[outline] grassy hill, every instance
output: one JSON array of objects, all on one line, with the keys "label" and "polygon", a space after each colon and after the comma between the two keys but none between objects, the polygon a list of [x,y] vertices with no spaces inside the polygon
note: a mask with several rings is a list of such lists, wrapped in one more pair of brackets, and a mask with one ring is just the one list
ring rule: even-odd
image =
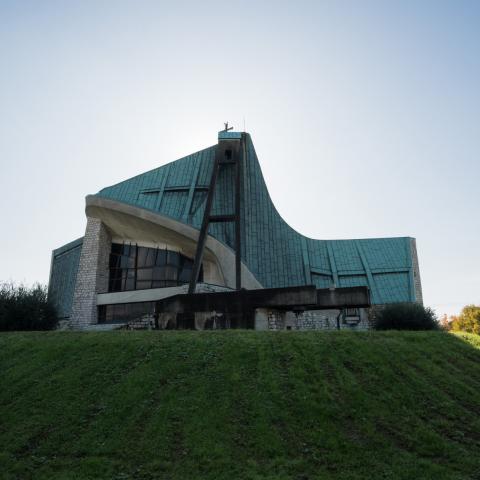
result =
[{"label": "grassy hill", "polygon": [[256,332],[225,331],[215,332],[12,333],[0,335],[0,479],[6,479],[297,479],[480,479],[480,337],[442,333]]}]

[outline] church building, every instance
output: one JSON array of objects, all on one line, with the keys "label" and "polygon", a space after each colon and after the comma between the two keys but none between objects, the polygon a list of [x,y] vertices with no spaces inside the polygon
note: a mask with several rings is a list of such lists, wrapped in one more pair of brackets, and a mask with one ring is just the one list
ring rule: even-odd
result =
[{"label": "church building", "polygon": [[227,128],[218,134],[217,144],[86,196],[86,228],[84,236],[53,251],[48,294],[56,306],[64,328],[81,329],[143,328],[160,329],[210,329],[233,328],[306,330],[311,329],[368,329],[376,309],[389,303],[423,302],[415,239],[410,237],[339,240],[320,240],[308,238],[291,228],[280,216],[271,200],[251,138],[248,133],[231,131]]}]

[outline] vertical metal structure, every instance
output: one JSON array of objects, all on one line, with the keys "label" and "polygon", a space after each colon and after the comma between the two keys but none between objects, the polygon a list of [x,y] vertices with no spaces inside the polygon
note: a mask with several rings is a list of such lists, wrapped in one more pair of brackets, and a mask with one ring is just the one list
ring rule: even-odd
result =
[{"label": "vertical metal structure", "polygon": [[[244,134],[238,134],[234,132],[228,136],[228,130],[219,133],[219,141],[216,150],[214,164],[207,195],[206,204],[196,250],[192,274],[189,285],[188,293],[194,294],[198,280],[203,259],[204,251],[210,223],[217,222],[234,222],[235,228],[235,286],[237,290],[241,290],[241,196],[242,160],[245,154],[245,138]],[[215,215],[211,215],[217,181],[220,169],[228,165],[234,165],[235,173],[234,178],[235,198],[234,213],[229,214]],[[225,139],[220,135],[226,132]]]},{"label": "vertical metal structure", "polygon": [[240,144],[241,142],[241,151],[238,152],[236,157],[235,172],[235,261],[236,283],[236,290],[241,290],[241,210],[241,196],[242,164],[242,159],[245,158],[245,137],[242,133]]}]

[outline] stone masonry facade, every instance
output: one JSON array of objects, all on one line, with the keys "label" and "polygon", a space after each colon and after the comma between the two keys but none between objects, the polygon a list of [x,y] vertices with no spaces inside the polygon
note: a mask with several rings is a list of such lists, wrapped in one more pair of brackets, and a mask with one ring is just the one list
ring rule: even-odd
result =
[{"label": "stone masonry facade", "polygon": [[108,291],[108,265],[111,240],[110,234],[103,223],[98,219],[92,217],[88,217],[86,230],[83,242],[73,300],[71,321],[69,327],[73,329],[81,329],[97,323],[97,301],[96,294]]},{"label": "stone masonry facade", "polygon": [[347,324],[342,317],[339,310],[313,310],[302,312],[298,314],[291,312],[284,312],[276,310],[269,310],[267,313],[267,326],[268,330],[299,330],[303,331],[316,330],[337,330],[339,325],[341,329],[356,330],[368,330],[371,325],[369,313],[366,309],[359,309],[359,313],[360,321],[355,324]]},{"label": "stone masonry facade", "polygon": [[417,303],[423,304],[423,299],[420,274],[418,260],[416,244],[416,240],[411,238],[411,248],[412,256],[413,270],[415,297]]}]

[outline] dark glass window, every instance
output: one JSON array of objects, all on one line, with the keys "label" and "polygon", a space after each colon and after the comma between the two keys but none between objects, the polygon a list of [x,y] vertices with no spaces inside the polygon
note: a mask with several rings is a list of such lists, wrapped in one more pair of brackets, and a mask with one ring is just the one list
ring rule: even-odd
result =
[{"label": "dark glass window", "polygon": [[179,263],[179,256],[178,252],[168,251],[167,252],[167,265],[178,267]]},{"label": "dark glass window", "polygon": [[110,268],[120,268],[121,266],[121,256],[113,253],[110,256],[110,260],[109,264]]},{"label": "dark glass window", "polygon": [[122,244],[116,244],[112,243],[111,249],[111,253],[114,254],[118,255],[122,255],[124,245]]},{"label": "dark glass window", "polygon": [[[109,286],[109,292],[178,286],[189,282],[193,271],[193,260],[178,252],[162,249],[149,248],[128,244],[117,244],[112,244],[109,262],[110,271]],[[203,270],[201,267],[199,281],[203,281]]]},{"label": "dark glass window", "polygon": [[147,281],[143,280],[137,280],[136,287],[138,290],[148,289],[152,288],[152,281],[150,280]]},{"label": "dark glass window", "polygon": [[192,269],[184,265],[181,270],[178,279],[180,280],[179,281],[183,282],[188,283],[191,277],[192,271]]},{"label": "dark glass window", "polygon": [[157,251],[156,261],[156,265],[161,266],[165,265],[166,263],[167,251],[163,249]]},{"label": "dark glass window", "polygon": [[147,257],[149,248],[143,247],[138,247],[137,254],[137,268],[141,268],[146,266]]},{"label": "dark glass window", "polygon": [[98,316],[99,323],[105,323],[126,322],[139,319],[146,315],[152,315],[154,312],[154,302],[141,302],[139,303],[106,305],[104,305],[99,307]]},{"label": "dark glass window", "polygon": [[129,269],[128,268],[125,282],[125,286],[124,290],[135,290],[135,269]]},{"label": "dark glass window", "polygon": [[153,269],[151,268],[143,268],[137,270],[137,281],[151,281],[152,279]]},{"label": "dark glass window", "polygon": [[130,268],[134,268],[135,266],[135,258],[133,258],[129,256],[124,256],[120,257],[120,267],[123,269]]}]

